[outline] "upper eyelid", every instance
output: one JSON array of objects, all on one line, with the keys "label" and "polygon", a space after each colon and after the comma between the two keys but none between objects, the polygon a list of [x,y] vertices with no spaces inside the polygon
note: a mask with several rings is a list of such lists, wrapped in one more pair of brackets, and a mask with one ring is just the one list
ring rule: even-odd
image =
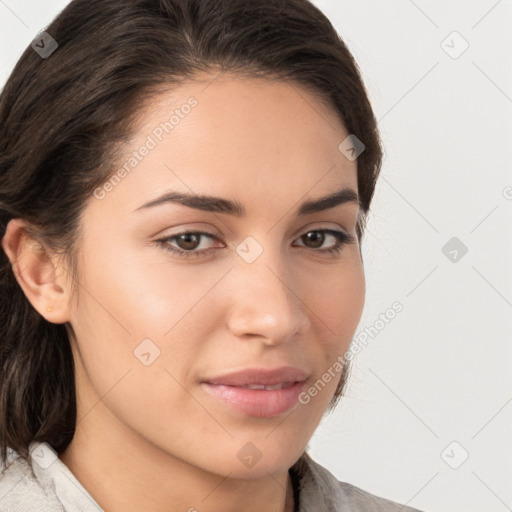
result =
[{"label": "upper eyelid", "polygon": [[[180,236],[187,234],[197,234],[209,238],[213,240],[219,240],[218,236],[209,232],[198,229],[191,229],[189,230],[184,230],[177,233],[162,237],[158,240],[162,240],[169,241],[177,238]],[[352,236],[349,231],[339,227],[335,228],[330,227],[314,227],[307,229],[297,236],[299,238],[303,236],[303,235],[313,231],[322,231],[327,232],[327,235],[335,236],[331,232],[339,232],[344,234],[349,237],[353,237]]]},{"label": "upper eyelid", "polygon": [[[325,223],[327,221],[323,221],[325,225],[319,225],[313,222],[313,227],[305,228],[300,229],[295,231],[296,236],[307,233],[311,231],[317,231],[328,230],[345,232],[346,234],[350,234],[351,230],[346,228],[339,225],[339,220],[337,225],[333,226],[332,224],[336,224],[336,221],[330,221],[330,225],[326,226]],[[195,227],[185,228],[175,233],[169,235],[165,235],[161,238],[168,238],[184,234],[191,233],[199,233],[213,237],[222,239],[223,235],[208,231],[210,228]],[[218,229],[213,229],[213,231],[218,231]],[[322,222],[321,220],[316,222]]]}]

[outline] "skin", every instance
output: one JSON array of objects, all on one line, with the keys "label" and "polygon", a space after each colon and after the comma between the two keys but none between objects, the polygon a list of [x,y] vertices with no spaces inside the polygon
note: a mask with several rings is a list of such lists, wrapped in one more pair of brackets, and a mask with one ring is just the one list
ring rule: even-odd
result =
[{"label": "skin", "polygon": [[[351,202],[299,218],[293,212],[303,201],[325,196],[344,185],[357,190],[357,166],[337,149],[349,134],[333,111],[301,87],[272,80],[256,80],[228,74],[214,80],[214,74],[205,74],[151,100],[141,114],[135,135],[127,147],[127,155],[141,146],[153,129],[193,95],[199,104],[118,184],[100,200],[91,196],[81,219],[78,265],[80,276],[78,297],[72,295],[70,278],[61,257],[24,237],[22,220],[12,220],[1,243],[15,267],[16,276],[32,305],[50,322],[70,324],[76,369],[78,419],[74,439],[60,457],[105,511],[261,511],[280,512],[293,510],[289,469],[300,457],[334,394],[340,373],[306,405],[297,404],[293,411],[272,418],[254,418],[238,412],[203,391],[200,380],[249,367],[297,366],[309,372],[306,390],[346,351],[359,321],[364,303],[365,287],[363,267],[356,231],[359,206]],[[247,217],[207,212],[172,203],[133,211],[169,189],[212,195],[240,201],[247,210]],[[172,254],[154,241],[186,230],[206,231],[217,238],[200,238],[194,251],[213,249],[197,257],[187,258]],[[316,244],[301,235],[320,229],[344,230],[356,238],[333,255],[321,251],[337,243],[331,235]],[[250,235],[262,246],[263,253],[250,265],[237,254],[236,247]],[[135,348],[147,337],[160,349],[160,355],[147,367],[134,354]],[[250,468],[241,463],[236,453],[249,442],[261,452],[261,459]],[[185,250],[193,244],[175,239],[166,245]]]}]

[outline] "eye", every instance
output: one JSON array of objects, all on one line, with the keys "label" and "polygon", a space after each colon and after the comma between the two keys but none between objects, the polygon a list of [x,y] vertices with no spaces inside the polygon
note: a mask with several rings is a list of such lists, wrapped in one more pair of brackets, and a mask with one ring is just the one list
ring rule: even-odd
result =
[{"label": "eye", "polygon": [[[196,251],[197,247],[201,245],[199,240],[202,238],[208,238],[212,240],[216,238],[215,236],[207,232],[195,231],[187,231],[155,241],[160,244],[165,250],[183,257],[196,257],[201,255],[201,253],[209,252],[211,249],[204,249],[200,251]],[[174,247],[168,244],[175,240],[183,247]]]},{"label": "eye", "polygon": [[342,250],[343,246],[355,242],[355,237],[347,232],[330,229],[319,229],[315,230],[311,230],[300,237],[300,240],[305,239],[308,243],[312,241],[313,249],[323,245],[326,239],[330,237],[335,239],[334,245],[326,249],[323,249],[316,252],[325,252],[333,254],[338,253]]},{"label": "eye", "polygon": [[[164,249],[180,257],[199,257],[215,249],[210,248],[204,248],[201,250],[197,250],[201,245],[201,238],[208,238],[215,241],[217,237],[209,233],[200,231],[187,231],[157,240],[155,242]],[[335,254],[341,251],[344,245],[355,243],[356,237],[346,232],[330,229],[317,229],[311,230],[302,235],[299,240],[304,241],[312,246],[305,248],[311,248],[315,252]],[[329,238],[334,239],[334,245],[328,248],[320,249]],[[174,240],[178,247],[171,245]]]}]

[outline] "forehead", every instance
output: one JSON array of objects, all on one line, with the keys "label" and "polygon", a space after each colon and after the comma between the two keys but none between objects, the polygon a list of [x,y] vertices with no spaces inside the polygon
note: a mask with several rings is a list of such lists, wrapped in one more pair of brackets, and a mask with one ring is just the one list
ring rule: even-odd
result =
[{"label": "forehead", "polygon": [[110,195],[128,203],[131,211],[153,195],[169,189],[228,197],[235,197],[243,203],[273,200],[282,207],[285,199],[291,203],[305,197],[318,197],[348,184],[357,191],[357,163],[348,159],[339,151],[339,145],[349,135],[335,110],[298,84],[269,79],[251,78],[232,73],[222,74],[204,73],[173,88],[162,89],[158,94],[148,97],[139,111],[134,134],[116,168],[124,168],[122,182],[116,184]]},{"label": "forehead", "polygon": [[[328,144],[348,135],[336,109],[332,105],[304,86],[295,82],[279,80],[275,78],[250,77],[237,73],[225,73],[219,74],[202,72],[174,87],[162,87],[159,92],[148,97],[139,111],[138,134],[145,133],[175,111],[179,118],[174,120],[173,129],[174,135],[179,136],[184,130],[174,130],[178,125],[193,124],[195,129],[201,129],[203,134],[214,133],[217,140],[221,141],[223,135],[240,135],[234,139],[240,141],[244,135],[261,136],[255,141],[262,143],[262,136],[275,146],[287,142],[293,147],[293,139],[298,144],[307,140],[317,143],[320,135]],[[184,105],[192,99],[198,104],[190,111]],[[278,136],[272,141],[271,134]]]}]

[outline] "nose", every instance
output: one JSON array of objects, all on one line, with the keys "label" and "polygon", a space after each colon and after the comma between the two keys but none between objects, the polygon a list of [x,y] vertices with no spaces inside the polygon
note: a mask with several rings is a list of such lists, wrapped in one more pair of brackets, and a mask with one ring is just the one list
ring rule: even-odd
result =
[{"label": "nose", "polygon": [[268,255],[269,251],[265,251],[268,256],[261,257],[249,264],[241,260],[230,274],[231,305],[228,321],[229,328],[233,335],[240,337],[258,337],[265,345],[278,345],[294,339],[298,336],[307,332],[312,327],[308,314],[307,297],[302,296],[304,292],[299,280],[291,275],[277,258],[270,259]]}]

